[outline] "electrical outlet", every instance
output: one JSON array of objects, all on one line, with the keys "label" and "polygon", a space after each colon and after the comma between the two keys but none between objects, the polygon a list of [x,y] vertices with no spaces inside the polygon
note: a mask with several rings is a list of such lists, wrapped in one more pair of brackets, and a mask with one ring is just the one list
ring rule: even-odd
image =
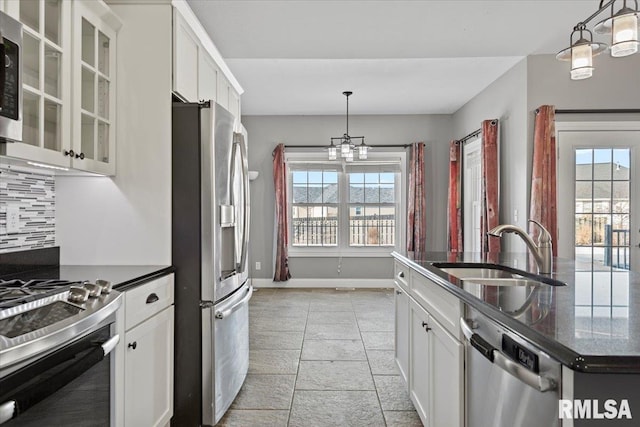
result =
[{"label": "electrical outlet", "polygon": [[8,206],[6,212],[6,222],[7,234],[14,234],[19,232],[19,206]]},{"label": "electrical outlet", "polygon": [[261,270],[261,262],[255,262],[255,270]]},{"label": "electrical outlet", "polygon": [[516,224],[518,221],[518,210],[516,209],[514,209],[514,212],[513,219]]}]

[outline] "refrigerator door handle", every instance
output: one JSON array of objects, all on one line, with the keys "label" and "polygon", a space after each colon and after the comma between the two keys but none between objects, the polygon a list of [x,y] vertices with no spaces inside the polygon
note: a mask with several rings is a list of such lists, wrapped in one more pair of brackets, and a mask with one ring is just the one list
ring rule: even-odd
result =
[{"label": "refrigerator door handle", "polygon": [[239,273],[245,272],[247,263],[248,251],[249,225],[250,213],[249,188],[248,165],[247,153],[244,139],[240,136],[238,144],[239,144],[242,158],[242,164],[244,200],[244,208],[242,248]]},{"label": "refrigerator door handle", "polygon": [[251,286],[250,284],[244,297],[237,301],[233,303],[228,307],[223,307],[215,311],[215,319],[223,319],[229,316],[238,309],[249,301],[252,296],[253,290],[252,284]]}]

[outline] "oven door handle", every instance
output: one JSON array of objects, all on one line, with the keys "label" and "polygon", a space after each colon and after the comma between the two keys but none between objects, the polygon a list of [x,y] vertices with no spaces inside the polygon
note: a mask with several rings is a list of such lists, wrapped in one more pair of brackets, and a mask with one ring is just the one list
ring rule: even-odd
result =
[{"label": "oven door handle", "polygon": [[119,335],[115,335],[108,340],[94,347],[88,354],[65,370],[39,383],[18,392],[11,399],[0,404],[0,425],[16,417],[25,412],[31,407],[38,403],[62,388],[104,359],[115,347],[118,343],[120,339]]}]

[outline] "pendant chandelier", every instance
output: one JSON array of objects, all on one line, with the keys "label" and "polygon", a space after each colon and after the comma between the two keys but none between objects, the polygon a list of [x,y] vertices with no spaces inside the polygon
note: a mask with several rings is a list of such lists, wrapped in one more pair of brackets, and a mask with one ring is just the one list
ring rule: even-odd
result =
[{"label": "pendant chandelier", "polygon": [[[588,30],[586,26],[591,20],[610,7],[610,16],[595,25],[594,31],[599,34],[611,34],[611,43],[610,52],[612,57],[619,57],[628,56],[638,52],[640,42],[638,37],[640,21],[639,19],[640,11],[638,7],[638,0],[610,0],[606,2],[601,0],[599,9],[586,19],[575,26],[570,36],[570,46],[557,54],[556,58],[560,60],[571,61],[571,80],[579,80],[589,78],[593,73],[593,57],[606,50],[608,46],[604,43],[594,42],[592,32]],[[616,13],[616,4],[623,4]],[[574,35],[578,36],[574,42]]]},{"label": "pendant chandelier", "polygon": [[[346,98],[346,132],[340,137],[332,137],[328,149],[328,154],[329,160],[337,160],[338,155],[347,162],[350,162],[354,160],[354,153],[357,149],[358,154],[358,158],[362,160],[367,159],[370,147],[365,144],[364,140],[364,136],[349,136],[349,96],[351,96],[353,92],[349,91],[344,91],[343,94]],[[360,140],[360,144],[356,146],[353,140]],[[337,145],[333,143],[337,141]]]}]

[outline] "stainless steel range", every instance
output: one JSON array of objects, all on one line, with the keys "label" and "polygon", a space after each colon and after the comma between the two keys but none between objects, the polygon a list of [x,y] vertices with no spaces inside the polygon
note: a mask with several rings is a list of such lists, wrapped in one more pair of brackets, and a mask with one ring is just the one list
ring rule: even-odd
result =
[{"label": "stainless steel range", "polygon": [[[113,394],[112,373],[114,362],[109,355],[119,340],[114,327],[116,312],[122,303],[122,295],[112,289],[110,282],[101,280],[93,282],[76,282],[38,279],[34,280],[0,280],[0,424],[21,426],[36,425],[110,425]],[[79,397],[92,405],[77,405]]]}]

